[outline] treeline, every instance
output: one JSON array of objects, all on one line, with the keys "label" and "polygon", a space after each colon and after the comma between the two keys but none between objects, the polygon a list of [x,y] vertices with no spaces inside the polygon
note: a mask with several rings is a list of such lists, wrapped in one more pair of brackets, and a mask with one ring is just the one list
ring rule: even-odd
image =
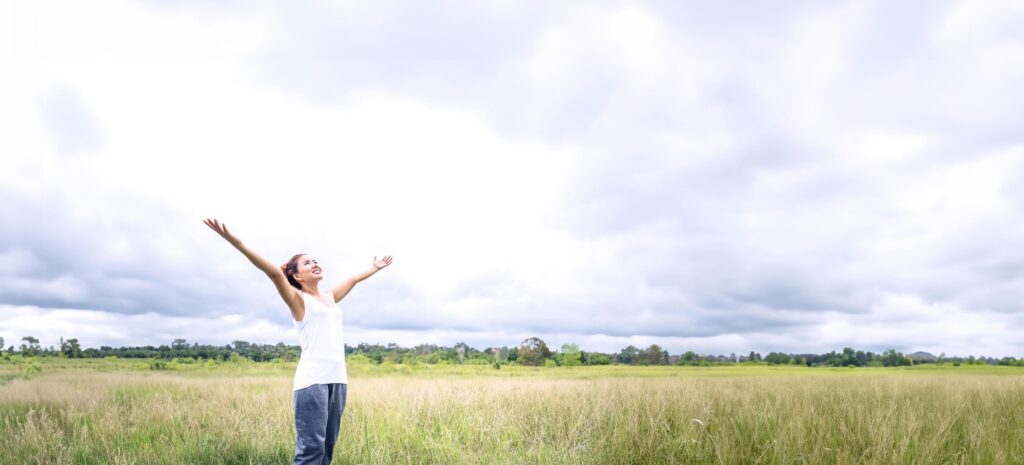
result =
[{"label": "treeline", "polygon": [[[663,365],[708,366],[739,364],[795,365],[846,367],[887,367],[934,363],[1024,366],[1024,358],[956,357],[936,356],[923,352],[906,355],[893,349],[878,353],[847,348],[823,354],[793,354],[771,352],[763,356],[757,352],[741,355],[701,355],[691,351],[678,355],[671,355],[655,343],[645,349],[629,345],[617,353],[589,352],[572,343],[563,344],[558,350],[551,350],[541,338],[531,337],[521,342],[518,346],[478,349],[461,342],[450,347],[431,344],[422,344],[408,348],[392,343],[386,345],[361,343],[355,346],[345,345],[345,352],[354,361],[365,361],[378,364],[472,364],[500,366],[506,364],[533,366],[634,365]],[[257,362],[299,360],[300,347],[283,344],[257,344],[239,340],[223,346],[190,344],[184,339],[176,339],[169,345],[151,346],[82,348],[77,338],[60,339],[60,347],[41,347],[37,338],[26,336],[19,347],[11,345],[3,352],[4,340],[0,336],[0,349],[5,355],[38,356],[55,356],[71,358],[102,358],[106,357],[160,359],[228,360],[241,357]]]},{"label": "treeline", "polygon": [[[227,360],[234,356],[247,358],[259,362],[281,359],[287,361],[298,360],[300,352],[299,346],[289,346],[281,342],[274,344],[255,344],[244,341],[235,341],[231,344],[222,346],[212,345],[189,344],[185,339],[175,339],[170,345],[127,347],[115,347],[103,346],[96,348],[82,348],[77,338],[61,339],[59,348],[52,346],[45,348],[40,346],[38,339],[29,336],[22,338],[22,344],[17,349],[12,345],[7,348],[6,353],[12,355],[17,354],[25,356],[61,356],[69,358],[101,358],[110,357],[144,359],[162,359],[191,358],[199,360]],[[4,338],[0,338],[1,345]]]}]

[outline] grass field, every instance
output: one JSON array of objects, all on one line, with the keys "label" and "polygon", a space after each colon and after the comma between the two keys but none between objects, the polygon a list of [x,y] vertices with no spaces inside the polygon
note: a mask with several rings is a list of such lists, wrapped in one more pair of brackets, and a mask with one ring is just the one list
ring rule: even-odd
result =
[{"label": "grass field", "polygon": [[[359,365],[351,366],[349,396],[334,463],[347,464],[930,464],[1024,464],[1024,368],[977,366],[867,369],[746,366],[700,368],[662,367],[494,368],[474,366],[422,367]],[[294,444],[291,404],[291,377],[295,364],[171,364],[168,370],[149,370],[149,361],[49,359],[27,369],[27,362],[0,364],[0,459],[5,464],[289,464]]]}]

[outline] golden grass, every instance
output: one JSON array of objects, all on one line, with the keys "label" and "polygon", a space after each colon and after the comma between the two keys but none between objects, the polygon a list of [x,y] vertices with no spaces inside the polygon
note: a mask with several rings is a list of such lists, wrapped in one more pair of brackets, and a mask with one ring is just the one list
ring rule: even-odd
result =
[{"label": "golden grass", "polygon": [[[757,376],[681,376],[666,370],[661,377],[589,377],[576,370],[574,377],[514,376],[352,376],[335,464],[683,464],[1024,464],[1024,378],[1021,371],[1001,371],[1007,375],[841,370],[830,376],[821,371],[804,371],[817,376],[775,376],[752,370]],[[290,464],[293,445],[290,375],[252,375],[130,371],[48,370],[29,379],[16,379],[0,387],[0,464]]]}]

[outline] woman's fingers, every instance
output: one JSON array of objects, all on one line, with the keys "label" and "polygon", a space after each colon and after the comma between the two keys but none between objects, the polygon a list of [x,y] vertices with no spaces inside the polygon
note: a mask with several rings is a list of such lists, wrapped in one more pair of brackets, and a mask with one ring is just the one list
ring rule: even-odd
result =
[{"label": "woman's fingers", "polygon": [[206,218],[204,221],[205,224],[219,234],[227,238],[229,234],[225,225],[221,224],[218,220]]}]

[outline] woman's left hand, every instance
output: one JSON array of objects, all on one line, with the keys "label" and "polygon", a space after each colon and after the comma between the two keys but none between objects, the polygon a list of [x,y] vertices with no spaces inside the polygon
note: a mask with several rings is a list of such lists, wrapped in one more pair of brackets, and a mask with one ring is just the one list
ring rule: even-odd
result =
[{"label": "woman's left hand", "polygon": [[390,255],[382,257],[379,260],[376,256],[374,257],[373,266],[379,270],[384,268],[388,266],[392,263],[392,257]]}]

